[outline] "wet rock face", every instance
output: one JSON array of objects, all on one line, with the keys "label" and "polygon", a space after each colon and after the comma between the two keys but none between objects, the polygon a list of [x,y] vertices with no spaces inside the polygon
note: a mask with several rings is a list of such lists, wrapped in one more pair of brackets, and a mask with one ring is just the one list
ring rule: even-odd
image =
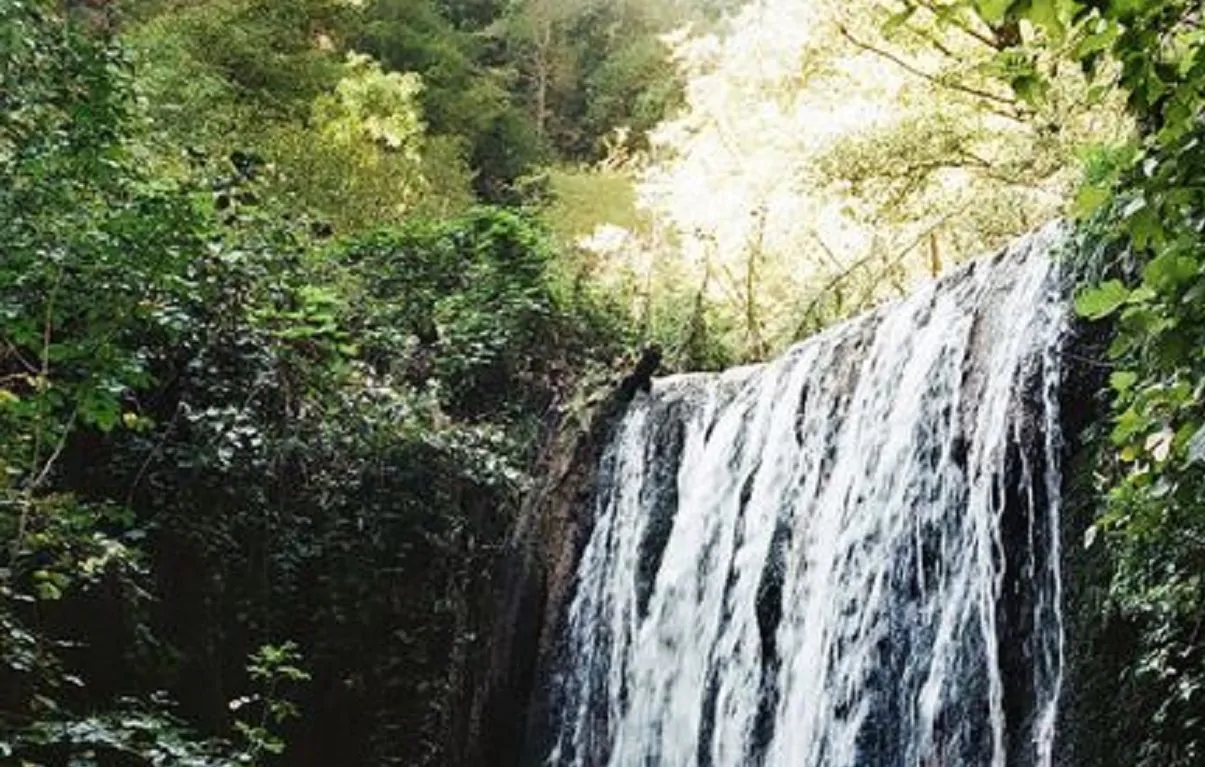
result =
[{"label": "wet rock face", "polygon": [[[596,506],[611,488],[606,483],[608,461],[614,460],[607,450],[632,400],[649,396],[652,375],[661,361],[660,350],[646,349],[630,373],[599,397],[590,410],[579,417],[565,413],[542,451],[537,468],[539,483],[523,504],[512,537],[498,561],[494,612],[486,662],[472,688],[466,691],[469,724],[465,743],[455,744],[459,764],[468,767],[526,764],[525,756],[540,751],[532,744],[544,741],[555,700],[550,688],[550,670],[570,661],[564,655],[565,620],[576,568],[594,526]],[[650,460],[666,467],[674,466],[672,432],[653,446]],[[653,544],[648,556],[655,557]]]},{"label": "wet rock face", "polygon": [[894,306],[830,330],[766,366],[655,381],[651,395],[638,395],[602,441],[576,454],[594,463],[554,475],[540,546],[544,612],[531,674],[522,763],[568,765],[1035,765],[1051,764],[1061,660],[1058,566],[1060,345],[1065,314],[1059,280],[1046,254],[1058,233],[1048,230]]},{"label": "wet rock face", "polygon": [[1084,536],[1100,511],[1094,477],[1102,433],[1107,440],[1107,406],[1100,394],[1107,390],[1108,369],[1096,361],[1108,358],[1105,352],[1113,335],[1108,323],[1092,323],[1075,326],[1065,355],[1066,369],[1061,395],[1065,439],[1063,489],[1066,508],[1062,523],[1065,624],[1067,640],[1064,692],[1060,702],[1058,765],[1062,767],[1118,767],[1140,763],[1140,738],[1134,736],[1134,725],[1151,721],[1163,701],[1150,699],[1134,688],[1132,671],[1141,661],[1137,627],[1109,607],[1108,596],[1112,572],[1105,545],[1098,543],[1090,548],[1083,546]]},{"label": "wet rock face", "polygon": [[1085,335],[1066,336],[1063,286],[1046,255],[1057,232],[1044,232],[901,303],[829,331],[765,366],[660,380],[604,402],[586,428],[563,431],[548,451],[541,489],[528,500],[509,554],[490,672],[475,709],[474,765],[883,765],[1064,765],[1073,747],[1054,724],[1061,687],[1076,706],[1085,663],[1065,660],[1062,578],[1076,600],[1084,587],[1083,567],[1060,543],[1061,505],[1067,483],[1062,471],[1094,409],[1081,404],[1100,376],[1077,362]]}]

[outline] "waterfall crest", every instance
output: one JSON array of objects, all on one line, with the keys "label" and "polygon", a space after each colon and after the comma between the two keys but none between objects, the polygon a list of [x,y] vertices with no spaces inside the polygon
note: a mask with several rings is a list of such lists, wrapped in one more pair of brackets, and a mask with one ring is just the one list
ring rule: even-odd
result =
[{"label": "waterfall crest", "polygon": [[1049,255],[1063,231],[1051,226],[891,306],[830,329],[764,366],[663,379],[632,404],[603,458],[592,533],[582,554],[551,685],[552,723],[536,761],[559,766],[961,767],[1051,764],[1062,660],[1059,566],[1059,352],[1066,312],[1057,268]]}]

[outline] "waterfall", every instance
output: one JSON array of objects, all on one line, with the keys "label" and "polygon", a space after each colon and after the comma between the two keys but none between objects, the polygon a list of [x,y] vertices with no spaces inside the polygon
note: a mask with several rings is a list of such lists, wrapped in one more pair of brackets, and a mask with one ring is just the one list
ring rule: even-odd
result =
[{"label": "waterfall", "polygon": [[1063,652],[1059,570],[1059,354],[1066,316],[1061,281],[1050,254],[1064,231],[1053,225],[882,310],[829,329],[766,365],[662,379],[632,403],[603,459],[592,531],[581,557],[550,684],[550,723],[536,762],[560,767],[743,766],[996,767],[1051,764]]}]

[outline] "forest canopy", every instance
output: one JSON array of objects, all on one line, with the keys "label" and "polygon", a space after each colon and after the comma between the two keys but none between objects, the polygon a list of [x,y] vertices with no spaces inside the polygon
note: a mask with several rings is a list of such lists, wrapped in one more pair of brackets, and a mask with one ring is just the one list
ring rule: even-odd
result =
[{"label": "forest canopy", "polygon": [[1205,382],[1200,120],[1205,104],[1199,9],[1185,0],[203,0],[0,0],[0,540],[0,761],[24,764],[454,764],[466,717],[461,696],[480,657],[493,569],[550,431],[574,418],[641,345],[657,344],[667,371],[701,370],[761,359],[1058,216],[1072,221],[1086,245],[1076,312],[1111,331],[1108,428],[1098,429],[1097,520],[1086,543],[1104,549],[1109,585],[1099,608],[1131,627],[1139,651],[1123,672],[1137,710],[1155,712],[1127,764],[1189,766],[1201,759],[1205,510]]}]

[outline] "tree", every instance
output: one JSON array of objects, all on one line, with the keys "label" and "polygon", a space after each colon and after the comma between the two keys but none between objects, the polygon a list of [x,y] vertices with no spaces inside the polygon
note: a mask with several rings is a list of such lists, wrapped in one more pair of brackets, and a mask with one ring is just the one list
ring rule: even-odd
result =
[{"label": "tree", "polygon": [[[361,9],[360,24],[351,42],[352,47],[379,60],[386,70],[420,73],[425,84],[420,99],[429,135],[446,146],[455,146],[470,163],[475,190],[483,200],[497,202],[513,198],[516,181],[531,171],[533,165],[542,159],[543,148],[532,119],[515,103],[510,89],[516,74],[510,61],[494,56],[494,34],[489,27],[483,29],[458,27],[440,13],[440,6],[430,0],[374,0]],[[463,25],[468,23],[468,17],[457,15]]]},{"label": "tree", "polygon": [[304,127],[290,123],[279,126],[265,137],[263,146],[273,163],[268,175],[274,186],[273,194],[302,209],[321,215],[332,224],[336,233],[348,233],[402,220],[417,210],[457,211],[471,203],[465,163],[452,145],[428,137],[419,102],[424,82],[414,73],[384,72],[378,63],[361,54],[349,54],[344,76],[332,91],[315,98],[310,119]]},{"label": "tree", "polygon": [[671,52],[662,36],[706,16],[705,10],[662,0],[641,3],[634,0],[576,0],[570,3],[547,0],[519,0],[511,4],[504,20],[506,40],[522,75],[521,91],[541,135],[552,145],[563,160],[598,162],[606,153],[605,140],[623,128],[635,149],[644,147],[646,133],[680,104],[681,79],[672,67],[666,66]]},{"label": "tree", "polygon": [[744,335],[754,357],[767,338],[774,347],[908,287],[911,281],[958,259],[995,246],[1060,213],[1076,179],[1075,158],[1089,144],[1125,137],[1127,123],[1106,88],[1098,92],[1072,72],[1048,82],[1044,100],[1026,99],[991,77],[1003,56],[991,31],[943,26],[936,13],[919,8],[892,17],[891,8],[874,2],[806,5],[773,2],[752,5],[732,19],[725,35],[679,38],[675,53],[687,80],[686,109],[653,132],[653,160],[641,183],[642,199],[672,233],[697,273],[713,272],[712,295],[744,316]]},{"label": "tree", "polygon": [[[541,230],[519,214],[487,209],[440,221],[374,209],[364,187],[340,187],[341,200],[323,200],[312,182],[290,189],[291,158],[257,132],[249,149],[181,146],[170,131],[147,129],[144,73],[107,29],[69,22],[56,2],[35,0],[0,5],[0,397],[0,761],[47,764],[443,764],[457,733],[456,699],[478,645],[489,573],[525,479],[521,470],[550,407],[566,398],[573,373],[614,355],[627,332],[622,316],[562,278],[557,257]],[[402,190],[428,168],[417,79],[358,57],[340,66],[342,77],[289,105],[271,127],[297,129],[325,170],[350,168],[339,184],[388,168]],[[292,190],[315,195],[308,206],[360,215],[373,229],[331,239],[327,221],[297,205]]]},{"label": "tree", "polygon": [[[0,535],[5,541],[0,567],[0,755],[26,762],[63,763],[83,758],[152,760],[172,758],[217,765],[239,762],[239,749],[197,736],[175,716],[168,701],[114,682],[133,656],[146,649],[146,566],[129,509],[115,501],[72,492],[60,483],[79,439],[141,434],[154,425],[140,413],[135,393],[151,384],[154,346],[174,342],[196,252],[204,250],[205,227],[189,192],[170,180],[141,174],[131,140],[134,106],[123,52],[102,37],[105,28],[78,25],[47,1],[0,5],[0,86],[6,106],[0,119],[0,230],[5,242],[0,278]],[[88,643],[116,648],[97,674],[84,672],[72,650]],[[110,629],[107,635],[79,632],[84,605]]]}]

